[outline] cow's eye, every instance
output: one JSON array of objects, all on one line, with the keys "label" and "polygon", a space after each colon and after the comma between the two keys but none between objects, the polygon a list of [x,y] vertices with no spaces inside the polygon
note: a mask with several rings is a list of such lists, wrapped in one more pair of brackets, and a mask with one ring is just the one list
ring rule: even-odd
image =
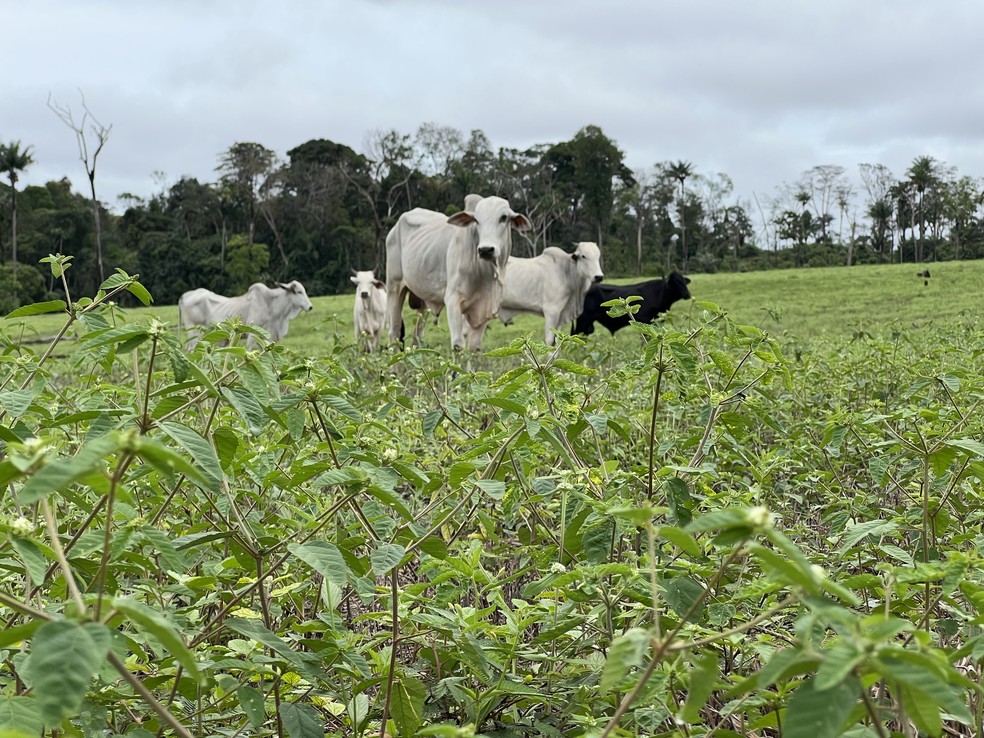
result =
[{"label": "cow's eye", "polygon": [[502,214],[500,217],[499,221],[500,223],[504,223],[508,220],[508,216],[506,214]]}]

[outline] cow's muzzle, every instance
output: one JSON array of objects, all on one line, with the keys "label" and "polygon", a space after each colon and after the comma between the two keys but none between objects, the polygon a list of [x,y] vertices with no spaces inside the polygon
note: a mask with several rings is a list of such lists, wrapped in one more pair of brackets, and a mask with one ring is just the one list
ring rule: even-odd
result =
[{"label": "cow's muzzle", "polygon": [[495,248],[491,246],[478,246],[478,254],[481,259],[490,261],[494,259],[495,253]]},{"label": "cow's muzzle", "polygon": [[594,276],[593,281],[595,283],[600,283],[604,279],[604,275],[598,275]]}]

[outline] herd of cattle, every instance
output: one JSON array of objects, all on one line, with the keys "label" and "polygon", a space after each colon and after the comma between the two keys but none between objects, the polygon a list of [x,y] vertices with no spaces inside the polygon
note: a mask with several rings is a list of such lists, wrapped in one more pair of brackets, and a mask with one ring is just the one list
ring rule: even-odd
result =
[{"label": "herd of cattle", "polygon": [[[689,279],[674,271],[669,277],[630,285],[604,285],[600,249],[595,242],[579,242],[572,253],[550,246],[534,258],[511,257],[512,231],[528,231],[532,226],[527,216],[513,211],[508,201],[500,197],[467,196],[464,210],[451,216],[420,208],[403,213],[386,238],[386,283],[369,271],[356,271],[350,280],[356,285],[354,324],[356,338],[369,351],[377,350],[385,330],[390,342],[403,341],[403,302],[409,297],[410,307],[421,313],[429,309],[436,318],[445,309],[453,348],[478,350],[489,322],[496,317],[508,324],[518,312],[543,316],[545,343],[555,345],[555,330],[569,325],[575,334],[592,334],[596,321],[613,333],[629,323],[630,316],[611,317],[603,303],[619,298],[641,297],[634,320],[649,322],[668,310],[676,300],[690,299]],[[197,341],[202,328],[237,316],[246,324],[263,328],[274,342],[286,336],[289,320],[313,307],[302,284],[296,281],[271,287],[255,282],[243,296],[225,297],[203,288],[185,292],[179,299],[179,324],[190,333],[189,347]],[[414,334],[415,342],[419,341],[424,322],[418,319]]]}]

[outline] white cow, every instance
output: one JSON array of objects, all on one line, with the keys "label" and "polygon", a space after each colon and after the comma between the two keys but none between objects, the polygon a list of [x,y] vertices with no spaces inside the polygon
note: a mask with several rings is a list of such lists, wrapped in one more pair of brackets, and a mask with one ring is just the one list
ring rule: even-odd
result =
[{"label": "white cow", "polygon": [[350,279],[356,286],[356,296],[353,313],[355,340],[357,344],[366,336],[365,351],[370,352],[378,349],[381,335],[386,319],[387,296],[384,283],[374,277],[374,271],[354,271],[354,275]]},{"label": "white cow", "polygon": [[[187,348],[193,347],[200,337],[200,329],[231,318],[239,318],[245,324],[263,328],[269,334],[271,341],[279,341],[287,334],[289,321],[303,311],[310,311],[313,307],[302,284],[295,280],[289,283],[276,283],[272,289],[261,283],[253,283],[244,295],[233,297],[221,296],[203,287],[183,293],[178,302],[179,324],[191,334]],[[251,334],[247,340],[247,347],[255,345]]]},{"label": "white cow", "polygon": [[555,329],[571,324],[582,311],[585,296],[591,284],[601,282],[604,276],[601,266],[601,251],[595,242],[579,242],[572,254],[556,247],[546,247],[539,256],[531,258],[511,257],[507,268],[501,305],[498,316],[507,325],[520,311],[543,315],[545,322],[545,342],[552,347],[556,343]]},{"label": "white cow", "polygon": [[502,292],[502,281],[511,249],[512,228],[522,231],[530,230],[531,224],[527,216],[513,212],[507,200],[497,197],[478,198],[469,196],[466,203],[474,208],[448,217],[436,212],[418,208],[403,214],[387,236],[387,280],[389,337],[392,342],[399,337],[405,295],[411,290],[429,308],[437,314],[446,306],[452,348],[478,350],[488,322],[499,310]]}]

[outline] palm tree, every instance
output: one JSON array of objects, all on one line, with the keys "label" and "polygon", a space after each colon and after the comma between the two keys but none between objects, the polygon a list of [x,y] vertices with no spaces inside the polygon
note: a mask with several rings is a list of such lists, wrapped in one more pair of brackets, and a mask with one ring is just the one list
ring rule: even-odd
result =
[{"label": "palm tree", "polygon": [[915,261],[920,263],[923,259],[923,242],[925,226],[923,207],[926,191],[938,182],[937,168],[935,159],[930,156],[919,156],[914,159],[912,164],[907,171],[910,183],[918,194],[917,215],[919,222],[919,237],[917,241],[917,245]]},{"label": "palm tree", "polygon": [[886,237],[891,225],[894,209],[891,201],[884,197],[874,201],[867,210],[867,214],[871,221],[874,238],[879,254],[879,263],[881,263],[885,254],[891,250],[891,244]]},{"label": "palm tree", "polygon": [[681,242],[683,259],[682,264],[683,271],[686,272],[688,259],[686,235],[685,210],[685,180],[693,174],[693,163],[681,160],[672,164],[669,168],[670,175],[680,183],[680,200],[678,206],[678,215],[681,232]]},{"label": "palm tree", "polygon": [[15,141],[8,144],[0,144],[0,170],[6,172],[11,186],[11,192],[12,216],[11,220],[12,236],[12,260],[15,296],[16,298],[17,282],[17,196],[16,184],[19,177],[19,173],[25,171],[34,161],[31,152],[31,145],[21,149],[21,141]]},{"label": "palm tree", "polygon": [[805,262],[806,228],[807,226],[807,213],[806,208],[812,197],[811,194],[802,189],[796,193],[795,198],[801,207],[800,220],[800,244],[799,251],[798,266],[803,266]]}]

